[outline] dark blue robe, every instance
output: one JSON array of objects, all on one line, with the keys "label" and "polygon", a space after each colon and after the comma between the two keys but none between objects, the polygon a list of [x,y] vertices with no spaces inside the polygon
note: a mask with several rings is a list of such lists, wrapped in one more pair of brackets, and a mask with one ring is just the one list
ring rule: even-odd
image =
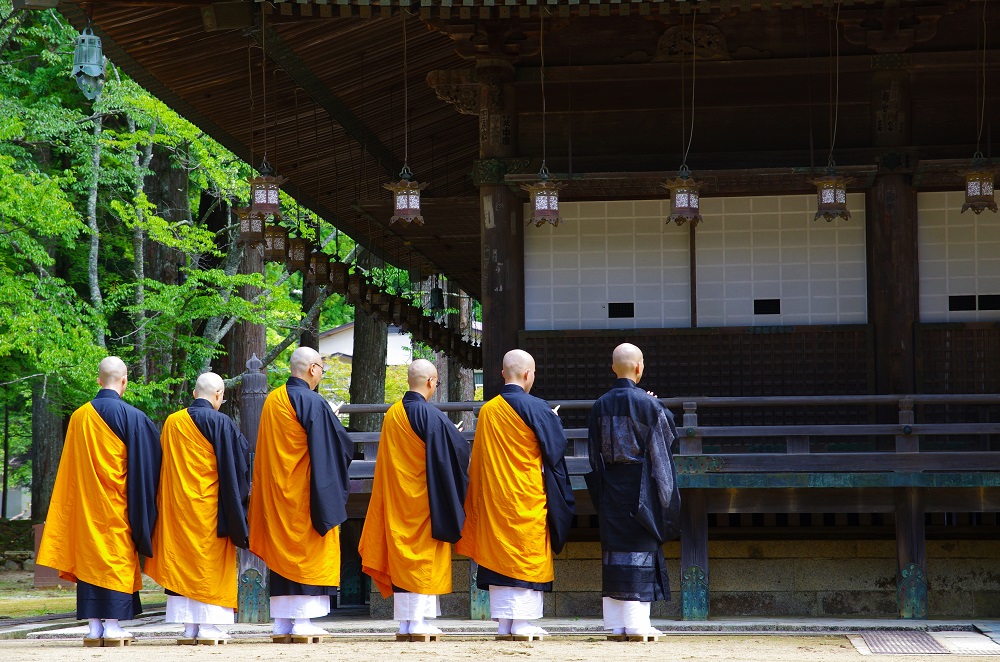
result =
[{"label": "dark blue robe", "polygon": [[603,556],[602,596],[616,599],[648,602],[670,598],[669,584],[661,544],[678,536],[680,498],[671,451],[676,431],[671,413],[629,379],[618,379],[611,390],[595,402],[591,412],[589,427],[589,454],[592,471],[587,477],[588,487],[598,515]]}]

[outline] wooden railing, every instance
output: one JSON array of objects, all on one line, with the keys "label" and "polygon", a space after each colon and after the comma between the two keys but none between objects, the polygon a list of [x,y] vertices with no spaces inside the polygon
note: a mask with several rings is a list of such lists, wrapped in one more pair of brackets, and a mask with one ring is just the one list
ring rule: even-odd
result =
[{"label": "wooden railing", "polygon": [[[708,559],[708,513],[889,512],[895,514],[897,550],[897,593],[900,618],[927,618],[927,586],[924,513],[931,512],[1000,512],[1000,422],[915,423],[915,407],[923,405],[999,405],[1000,394],[950,395],[924,394],[919,395],[669,398],[659,400],[675,413],[679,439],[673,450],[682,494],[681,579],[683,618],[697,620],[708,617],[709,564]],[[818,407],[848,405],[897,409],[896,422],[799,425],[701,426],[698,421],[699,410],[715,407]],[[586,428],[566,429],[571,444],[566,458],[574,488],[579,491],[578,514],[594,513],[586,493],[583,476],[590,471]],[[364,446],[364,459],[355,460],[350,467],[355,491],[369,492],[378,444],[378,433],[350,433],[353,439]],[[983,439],[979,450],[921,451],[920,439],[929,435],[951,437],[974,435]],[[879,439],[882,450],[838,452],[825,449],[824,440],[834,437],[861,440]],[[747,438],[765,439],[767,448],[784,446],[785,452],[726,452],[725,441]],[[389,405],[344,405],[341,414],[385,412]],[[435,403],[442,411],[478,411],[481,402]],[[593,400],[550,401],[551,406],[561,405],[560,411],[590,409]],[[719,451],[705,453],[706,440]],[[472,440],[475,430],[465,430],[465,437]]]}]

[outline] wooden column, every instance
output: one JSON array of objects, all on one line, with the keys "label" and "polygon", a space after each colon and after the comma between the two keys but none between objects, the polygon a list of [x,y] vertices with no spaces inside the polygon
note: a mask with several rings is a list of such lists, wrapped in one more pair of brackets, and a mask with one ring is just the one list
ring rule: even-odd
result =
[{"label": "wooden column", "polygon": [[[250,444],[252,472],[260,418],[268,390],[266,371],[260,358],[266,355],[265,329],[263,325],[241,322],[234,325],[229,344],[230,371],[237,374],[245,368],[246,372],[241,383],[229,396],[238,402],[236,417],[241,430]],[[245,623],[264,623],[270,621],[267,567],[261,559],[247,550],[239,549],[237,556],[239,572],[237,621]],[[260,246],[245,246],[239,272],[245,274],[262,272],[264,268],[263,252]],[[240,289],[240,296],[249,300],[259,294],[260,288],[245,286]]]},{"label": "wooden column", "polygon": [[[911,144],[910,76],[906,68],[906,55],[880,54],[872,57],[872,142],[882,150],[879,173],[866,197],[866,244],[867,248],[869,320],[874,332],[876,392],[881,393],[912,393],[915,388],[914,324],[919,321],[919,267],[917,249],[917,198],[911,176],[897,171],[905,163],[898,150]],[[927,618],[926,556],[923,493],[919,488],[896,488],[894,498],[896,507],[897,591],[900,618]],[[918,438],[904,435],[896,438],[896,452],[919,452]],[[898,424],[907,425],[914,423],[912,401],[904,400],[900,405]]]},{"label": "wooden column", "polygon": [[474,167],[473,178],[480,191],[481,233],[484,398],[488,399],[498,394],[502,385],[501,369],[503,354],[517,346],[517,335],[524,325],[524,236],[523,203],[503,180],[506,170],[505,160],[516,153],[516,113],[513,87],[514,67],[508,59],[481,57],[476,62],[476,76],[479,82],[479,126],[480,160]]},{"label": "wooden column", "polygon": [[[682,616],[684,620],[707,620],[709,613],[709,576],[706,496],[703,489],[683,489],[681,493],[681,563]],[[683,425],[680,430],[680,455],[702,455],[702,439],[697,434],[697,405],[693,401],[684,405]],[[688,436],[689,429],[695,434]]]}]

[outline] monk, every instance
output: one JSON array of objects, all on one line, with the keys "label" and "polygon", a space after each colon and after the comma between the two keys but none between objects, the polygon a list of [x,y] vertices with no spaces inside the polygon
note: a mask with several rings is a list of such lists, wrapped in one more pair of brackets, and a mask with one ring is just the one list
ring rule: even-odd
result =
[{"label": "monk", "polygon": [[438,385],[437,369],[428,360],[418,359],[409,364],[407,378],[409,391],[386,412],[381,432],[370,503],[359,545],[363,571],[371,576],[383,597],[394,596],[394,618],[400,622],[399,635],[440,634],[442,630],[425,622],[440,615],[439,595],[452,592],[451,543],[459,541],[465,519],[464,504],[468,487],[469,444],[450,420],[439,410],[428,403]]},{"label": "monk", "polygon": [[95,398],[75,411],[70,419],[37,560],[37,564],[58,569],[61,578],[77,583],[77,618],[89,620],[87,639],[132,639],[132,634],[122,629],[118,621],[132,619],[143,612],[138,594],[142,584],[138,554],[148,557],[153,555],[151,538],[157,522],[156,498],[160,473],[161,451],[157,429],[147,416],[121,399],[128,385],[127,368],[120,358],[111,355],[100,362],[97,381],[100,389]]},{"label": "monk", "polygon": [[616,635],[655,637],[663,633],[650,625],[650,608],[653,601],[670,599],[669,584],[661,545],[678,536],[680,498],[670,447],[676,435],[672,414],[650,394],[637,386],[644,373],[643,354],[635,345],[624,343],[614,349],[611,368],[618,378],[612,389],[594,403],[589,422],[589,455],[592,472],[587,475],[588,487],[598,515],[602,548],[602,586],[604,626]]},{"label": "monk", "polygon": [[551,591],[554,578],[553,552],[559,553],[566,541],[572,522],[575,505],[564,455],[568,443],[559,418],[543,400],[529,395],[535,377],[535,362],[529,353],[515,349],[504,355],[502,372],[505,382],[500,394],[485,404],[480,411],[471,457],[469,490],[466,502],[466,522],[456,551],[473,559],[478,565],[477,586],[490,591],[491,618],[499,622],[499,635],[538,637],[548,633],[529,621],[543,615],[542,591]]},{"label": "monk", "polygon": [[300,347],[291,354],[290,376],[285,384],[270,393],[264,404],[258,433],[249,510],[251,551],[264,560],[270,570],[270,608],[276,635],[326,635],[326,631],[311,623],[311,619],[327,615],[330,610],[330,596],[336,595],[340,580],[339,526],[347,519],[346,504],[350,488],[348,471],[353,455],[353,444],[329,403],[316,390],[324,371],[322,357],[312,348]]},{"label": "monk", "polygon": [[146,564],[145,572],[167,591],[166,622],[185,623],[184,639],[226,640],[230,635],[217,626],[234,624],[234,610],[237,606],[237,570],[236,547],[248,547],[247,503],[249,496],[249,443],[230,417],[217,412],[224,401],[224,382],[218,374],[207,372],[197,378],[191,406],[167,417],[161,436],[163,455],[158,502],[160,518],[152,539],[154,555]]}]

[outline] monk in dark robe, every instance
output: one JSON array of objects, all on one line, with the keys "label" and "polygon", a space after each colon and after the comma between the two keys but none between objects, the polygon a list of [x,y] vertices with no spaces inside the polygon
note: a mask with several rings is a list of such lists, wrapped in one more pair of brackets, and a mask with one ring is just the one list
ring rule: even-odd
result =
[{"label": "monk in dark robe", "polygon": [[568,443],[559,418],[544,400],[529,395],[535,376],[535,360],[524,350],[513,350],[504,355],[502,372],[505,382],[500,394],[485,404],[480,411],[472,450],[469,491],[466,501],[466,522],[456,551],[478,562],[477,586],[490,591],[491,617],[499,622],[499,635],[538,636],[548,633],[528,621],[543,616],[542,591],[551,591],[554,576],[553,553],[559,553],[565,544],[572,522],[575,505],[564,455]]},{"label": "monk in dark robe", "polygon": [[353,444],[329,403],[316,390],[324,371],[322,357],[312,348],[300,347],[293,352],[290,361],[290,376],[285,384],[270,393],[264,404],[258,432],[249,510],[250,528],[250,550],[264,560],[270,571],[270,608],[276,635],[326,635],[326,631],[309,620],[327,615],[330,610],[330,596],[335,596],[340,582],[339,526],[347,519],[346,504],[350,487],[348,471],[353,455]]},{"label": "monk in dark robe", "polygon": [[589,421],[589,454],[592,471],[587,477],[589,490],[598,515],[602,548],[602,585],[604,626],[616,635],[658,636],[663,633],[650,626],[650,602],[670,599],[669,584],[661,544],[678,536],[680,499],[670,445],[677,436],[672,414],[650,394],[637,387],[644,370],[643,355],[636,346],[625,343],[613,351],[613,370],[618,378],[612,389],[595,402]]},{"label": "monk in dark robe", "polygon": [[394,594],[394,618],[400,622],[400,634],[440,634],[442,630],[425,622],[440,615],[439,595],[452,593],[451,543],[459,541],[465,518],[464,504],[468,487],[469,444],[456,427],[441,411],[428,403],[438,385],[437,369],[428,360],[418,359],[409,364],[407,379],[409,391],[386,413],[381,432],[370,502],[359,546],[363,571],[371,577],[384,598]]},{"label": "monk in dark robe", "polygon": [[226,640],[230,635],[216,626],[234,624],[234,610],[237,606],[237,547],[247,548],[249,534],[246,511],[249,494],[249,444],[231,418],[217,411],[224,401],[224,382],[219,375],[208,371],[197,378],[192,405],[167,417],[161,436],[163,455],[158,502],[160,518],[152,540],[155,555],[146,563],[145,572],[167,591],[166,622],[185,624],[184,639]]},{"label": "monk in dark robe", "polygon": [[77,618],[89,620],[88,639],[130,639],[132,635],[121,628],[118,621],[132,619],[142,613],[139,594],[142,584],[138,555],[153,556],[151,537],[157,522],[156,496],[160,472],[161,454],[158,431],[147,416],[121,399],[128,383],[126,366],[120,358],[112,356],[100,361],[98,381],[100,389],[95,399],[76,410],[70,419],[37,560],[37,564],[58,569],[61,577],[77,583]]}]

